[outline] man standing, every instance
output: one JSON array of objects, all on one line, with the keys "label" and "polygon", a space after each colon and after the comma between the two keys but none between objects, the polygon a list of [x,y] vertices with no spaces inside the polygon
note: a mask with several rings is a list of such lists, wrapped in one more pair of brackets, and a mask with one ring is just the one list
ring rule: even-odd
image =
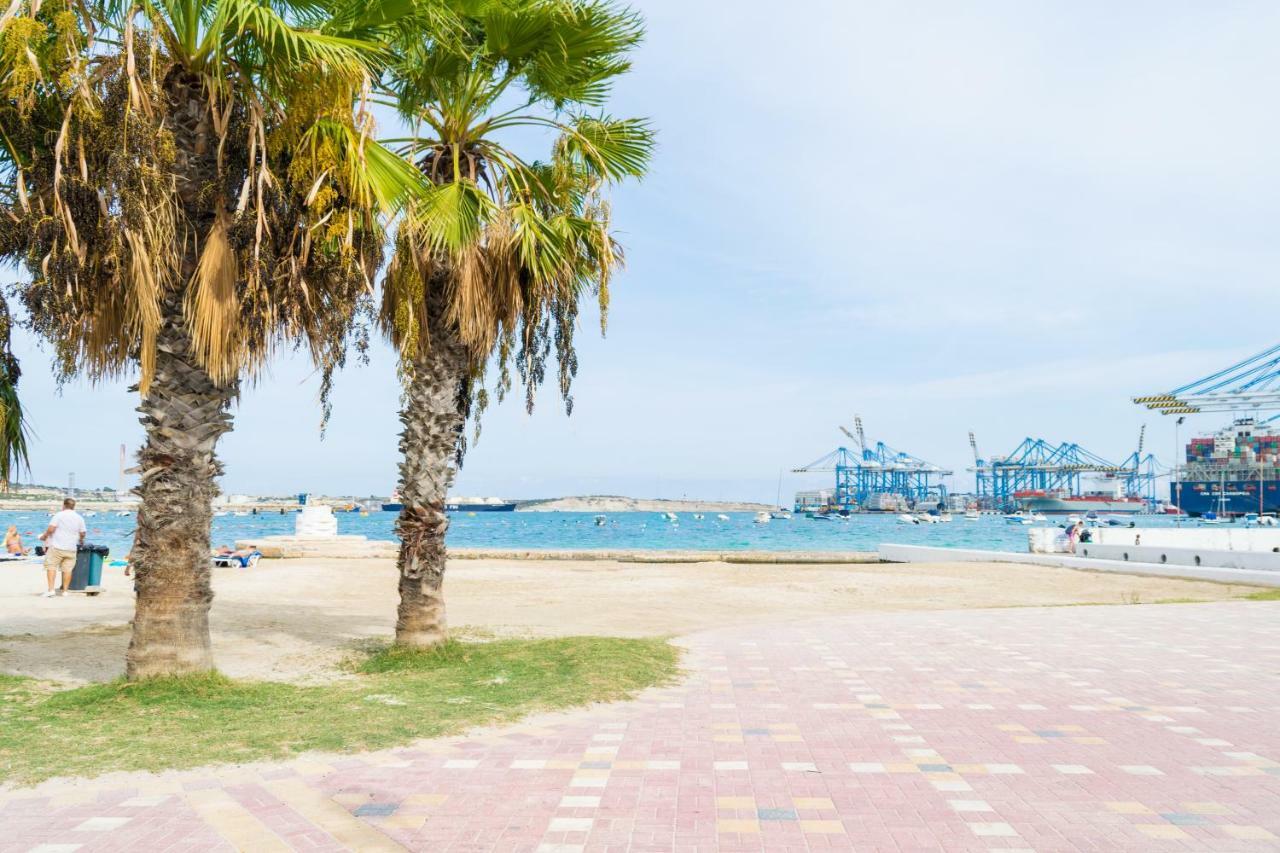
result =
[{"label": "man standing", "polygon": [[48,587],[44,597],[53,597],[55,593],[55,574],[62,572],[62,586],[56,594],[64,594],[71,582],[79,546],[83,544],[87,531],[84,519],[74,511],[75,499],[68,498],[63,501],[63,509],[52,517],[48,529],[37,538],[46,543],[45,565]]}]

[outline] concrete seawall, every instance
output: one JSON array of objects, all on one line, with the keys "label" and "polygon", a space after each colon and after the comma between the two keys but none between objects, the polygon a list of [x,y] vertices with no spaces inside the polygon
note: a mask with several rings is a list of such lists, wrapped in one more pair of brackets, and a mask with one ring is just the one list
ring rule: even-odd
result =
[{"label": "concrete seawall", "polygon": [[1086,571],[1097,571],[1255,585],[1280,588],[1280,570],[1184,565],[1177,564],[1054,554],[1017,553],[971,549],[890,544],[881,544],[878,555],[882,561],[900,563],[981,562],[1014,563],[1056,567]]}]

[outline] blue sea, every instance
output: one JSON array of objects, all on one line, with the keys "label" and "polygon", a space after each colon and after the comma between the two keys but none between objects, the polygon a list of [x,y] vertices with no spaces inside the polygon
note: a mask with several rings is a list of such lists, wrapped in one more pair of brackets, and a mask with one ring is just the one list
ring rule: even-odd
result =
[{"label": "blue sea", "polygon": [[[607,524],[597,527],[594,513],[546,512],[453,514],[448,537],[449,546],[504,549],[534,549],[840,551],[874,551],[882,542],[975,548],[1020,552],[1027,550],[1027,528],[1009,524],[997,516],[987,516],[972,522],[957,516],[953,522],[927,525],[902,524],[894,515],[856,515],[845,521],[815,521],[802,516],[756,525],[753,513],[729,513],[729,521],[718,520],[713,512],[700,521],[684,513],[673,523],[652,512],[626,512],[606,514]],[[213,542],[215,546],[261,536],[293,533],[295,515],[268,514],[214,517]],[[126,555],[131,547],[135,518],[102,512],[86,518],[90,542],[109,546],[112,558]],[[395,512],[337,513],[339,534],[356,534],[379,540],[394,540]],[[48,514],[40,512],[0,512],[0,525],[15,524],[29,547],[47,523]],[[1165,526],[1171,520],[1144,515],[1138,523],[1143,526]]]}]

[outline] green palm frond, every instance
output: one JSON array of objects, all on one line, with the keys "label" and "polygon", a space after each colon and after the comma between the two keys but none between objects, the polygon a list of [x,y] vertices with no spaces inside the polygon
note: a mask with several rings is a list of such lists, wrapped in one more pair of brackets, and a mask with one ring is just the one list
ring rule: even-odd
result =
[{"label": "green palm frond", "polygon": [[21,375],[18,362],[10,348],[10,335],[12,323],[7,306],[0,300],[0,490],[7,490],[16,475],[29,469],[29,430],[18,393],[18,385]]},{"label": "green palm frond", "polygon": [[262,71],[277,78],[310,66],[324,65],[330,68],[363,69],[372,66],[384,52],[383,46],[378,43],[297,27],[272,6],[257,0],[217,0],[216,11],[191,59],[194,69],[220,65],[228,55],[249,56]]},{"label": "green palm frond", "polygon": [[490,196],[470,181],[455,181],[449,183],[431,186],[417,197],[408,213],[409,228],[422,243],[434,250],[448,254],[460,255],[478,242],[485,228],[495,217],[498,207]]},{"label": "green palm frond", "polygon": [[421,173],[410,164],[375,140],[365,137],[352,125],[330,119],[323,118],[314,122],[304,133],[300,141],[300,148],[318,160],[322,149],[334,152],[341,185],[365,207],[377,208],[388,214],[399,210],[409,198],[422,195],[427,189]]},{"label": "green palm frond", "polygon": [[582,117],[566,128],[561,143],[566,154],[578,160],[592,172],[607,180],[614,182],[642,176],[646,171],[655,147],[654,133],[648,121],[633,119],[617,120]]}]

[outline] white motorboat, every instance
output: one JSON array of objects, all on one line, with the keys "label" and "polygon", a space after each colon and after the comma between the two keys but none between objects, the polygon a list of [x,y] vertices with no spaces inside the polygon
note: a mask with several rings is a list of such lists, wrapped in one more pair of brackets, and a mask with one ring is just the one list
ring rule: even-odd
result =
[{"label": "white motorboat", "polygon": [[771,518],[769,513],[761,511],[756,513],[754,517],[754,524],[766,524],[770,522]]},{"label": "white motorboat", "polygon": [[674,522],[678,521],[678,516],[673,512],[664,512],[659,514],[663,519],[669,522]]},{"label": "white motorboat", "polygon": [[975,510],[970,510],[965,513],[964,517],[966,521],[979,521],[981,517],[979,513]]},{"label": "white motorboat", "polygon": [[604,515],[596,515],[594,518],[594,522],[596,526],[604,526],[607,521],[607,517]]},{"label": "white motorboat", "polygon": [[693,516],[694,520],[704,520],[705,517],[704,514],[699,513],[695,513]]},{"label": "white motorboat", "polygon": [[918,525],[920,522],[918,518],[909,514],[904,513],[897,516],[899,523]]},{"label": "white motorboat", "polygon": [[721,513],[716,516],[719,521],[729,521],[732,519],[726,514]]},{"label": "white motorboat", "polygon": [[1003,516],[1006,523],[1018,525],[1031,525],[1036,523],[1036,519],[1028,515],[1021,511],[1019,511]]},{"label": "white motorboat", "polygon": [[784,509],[780,509],[769,513],[771,518],[777,520],[791,520],[792,516],[791,512]]},{"label": "white motorboat", "polygon": [[935,524],[939,522],[939,517],[925,513],[923,513],[916,516],[917,521],[922,524]]},{"label": "white motorboat", "polygon": [[942,512],[937,517],[937,521],[940,523],[949,523],[953,522],[953,516],[948,512]]}]

